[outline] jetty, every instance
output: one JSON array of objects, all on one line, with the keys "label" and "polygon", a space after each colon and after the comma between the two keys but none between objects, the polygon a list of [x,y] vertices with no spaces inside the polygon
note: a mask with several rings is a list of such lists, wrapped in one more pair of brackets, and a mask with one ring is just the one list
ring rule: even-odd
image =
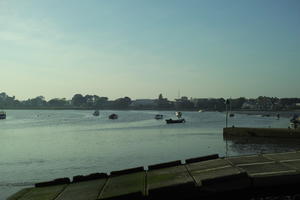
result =
[{"label": "jetty", "polygon": [[258,137],[271,137],[276,138],[274,137],[281,138],[300,138],[300,129],[286,128],[259,128],[241,127],[232,127],[228,128],[223,128],[223,133],[224,137],[233,136],[244,136],[253,137],[251,136]]},{"label": "jetty", "polygon": [[72,180],[68,177],[46,182],[36,183],[34,187],[24,189],[9,197],[8,200],[82,200],[129,199],[133,200],[156,199],[227,199],[251,199],[261,197],[279,195],[294,195],[300,193],[300,151],[275,153],[248,155],[232,157],[221,157],[217,154],[209,155],[201,157],[187,159],[184,161],[179,160],[170,162],[151,165],[147,167],[139,167],[106,173],[97,173],[86,175],[78,175],[73,177]]}]

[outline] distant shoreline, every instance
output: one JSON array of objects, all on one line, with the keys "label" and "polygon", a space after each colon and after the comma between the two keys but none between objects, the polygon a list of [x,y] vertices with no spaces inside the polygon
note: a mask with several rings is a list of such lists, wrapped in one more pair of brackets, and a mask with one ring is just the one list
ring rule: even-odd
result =
[{"label": "distant shoreline", "polygon": [[265,116],[269,115],[271,117],[277,117],[277,113],[278,115],[279,113],[280,117],[292,117],[295,113],[300,114],[300,110],[296,110],[282,111],[252,111],[240,110],[238,111],[230,111],[233,113],[239,114],[256,115],[260,115]]},{"label": "distant shoreline", "polygon": [[[193,109],[143,109],[123,108],[124,109],[116,108],[86,108],[74,107],[64,108],[54,107],[50,108],[44,107],[39,108],[35,107],[29,107],[27,108],[0,108],[0,110],[105,110],[126,111],[141,111],[145,110],[150,111],[178,111],[195,112],[199,112],[199,110]],[[238,114],[257,115],[262,115],[277,116],[277,114],[278,114],[283,117],[288,117],[292,116],[297,113],[300,114],[300,110],[294,110],[278,111],[258,110],[233,110],[227,112],[232,113]],[[226,113],[226,111],[206,110],[201,111],[204,112],[219,112]]]}]

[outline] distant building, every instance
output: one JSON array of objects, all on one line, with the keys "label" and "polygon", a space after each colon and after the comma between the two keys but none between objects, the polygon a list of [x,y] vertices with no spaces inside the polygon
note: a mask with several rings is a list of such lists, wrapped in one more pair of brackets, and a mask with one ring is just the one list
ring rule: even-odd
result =
[{"label": "distant building", "polygon": [[254,101],[247,101],[245,102],[244,102],[241,108],[242,109],[249,109],[250,110],[257,109],[257,103]]},{"label": "distant building", "polygon": [[134,99],[130,105],[130,107],[150,107],[157,106],[157,101],[152,99],[136,99],[135,101]]},{"label": "distant building", "polygon": [[195,108],[195,105],[192,98],[190,101],[188,98],[189,97],[183,96],[179,99],[175,99],[175,105],[176,109],[191,109]]},{"label": "distant building", "polygon": [[176,105],[187,102],[189,101],[188,97],[184,96],[180,97],[182,98],[176,99],[175,100],[175,105]]}]

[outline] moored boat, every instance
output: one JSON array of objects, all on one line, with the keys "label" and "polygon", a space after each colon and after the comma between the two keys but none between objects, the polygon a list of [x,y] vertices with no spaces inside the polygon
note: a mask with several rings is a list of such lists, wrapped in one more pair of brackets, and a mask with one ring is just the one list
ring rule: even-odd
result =
[{"label": "moored boat", "polygon": [[185,119],[179,119],[175,120],[171,119],[167,119],[165,120],[167,124],[178,123],[185,123]]},{"label": "moored boat", "polygon": [[95,110],[93,114],[95,116],[99,116],[100,113],[99,110]]},{"label": "moored boat", "polygon": [[118,115],[113,113],[114,114],[109,115],[109,119],[118,119]]},{"label": "moored boat", "polygon": [[0,111],[0,119],[6,119],[6,112],[2,111]]},{"label": "moored boat", "polygon": [[163,119],[163,115],[159,114],[157,114],[156,116],[155,114],[155,119],[160,120],[158,119]]}]

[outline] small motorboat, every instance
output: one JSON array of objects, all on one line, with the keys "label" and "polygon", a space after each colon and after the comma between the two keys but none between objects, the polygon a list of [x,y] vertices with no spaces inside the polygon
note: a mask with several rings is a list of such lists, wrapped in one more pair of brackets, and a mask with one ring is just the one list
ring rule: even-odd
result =
[{"label": "small motorboat", "polygon": [[178,123],[185,123],[185,119],[179,119],[175,120],[171,119],[167,119],[165,120],[167,124]]},{"label": "small motorboat", "polygon": [[93,114],[93,116],[99,116],[100,114],[99,110],[95,110]]},{"label": "small motorboat", "polygon": [[159,114],[157,114],[156,116],[155,114],[155,119],[160,120],[158,119],[163,119],[163,115]]},{"label": "small motorboat", "polygon": [[6,119],[6,112],[2,111],[0,111],[0,119]]},{"label": "small motorboat", "polygon": [[229,116],[230,117],[234,117],[235,116],[234,113],[230,113]]},{"label": "small motorboat", "polygon": [[109,115],[109,119],[118,119],[118,115],[113,113],[114,114]]}]

